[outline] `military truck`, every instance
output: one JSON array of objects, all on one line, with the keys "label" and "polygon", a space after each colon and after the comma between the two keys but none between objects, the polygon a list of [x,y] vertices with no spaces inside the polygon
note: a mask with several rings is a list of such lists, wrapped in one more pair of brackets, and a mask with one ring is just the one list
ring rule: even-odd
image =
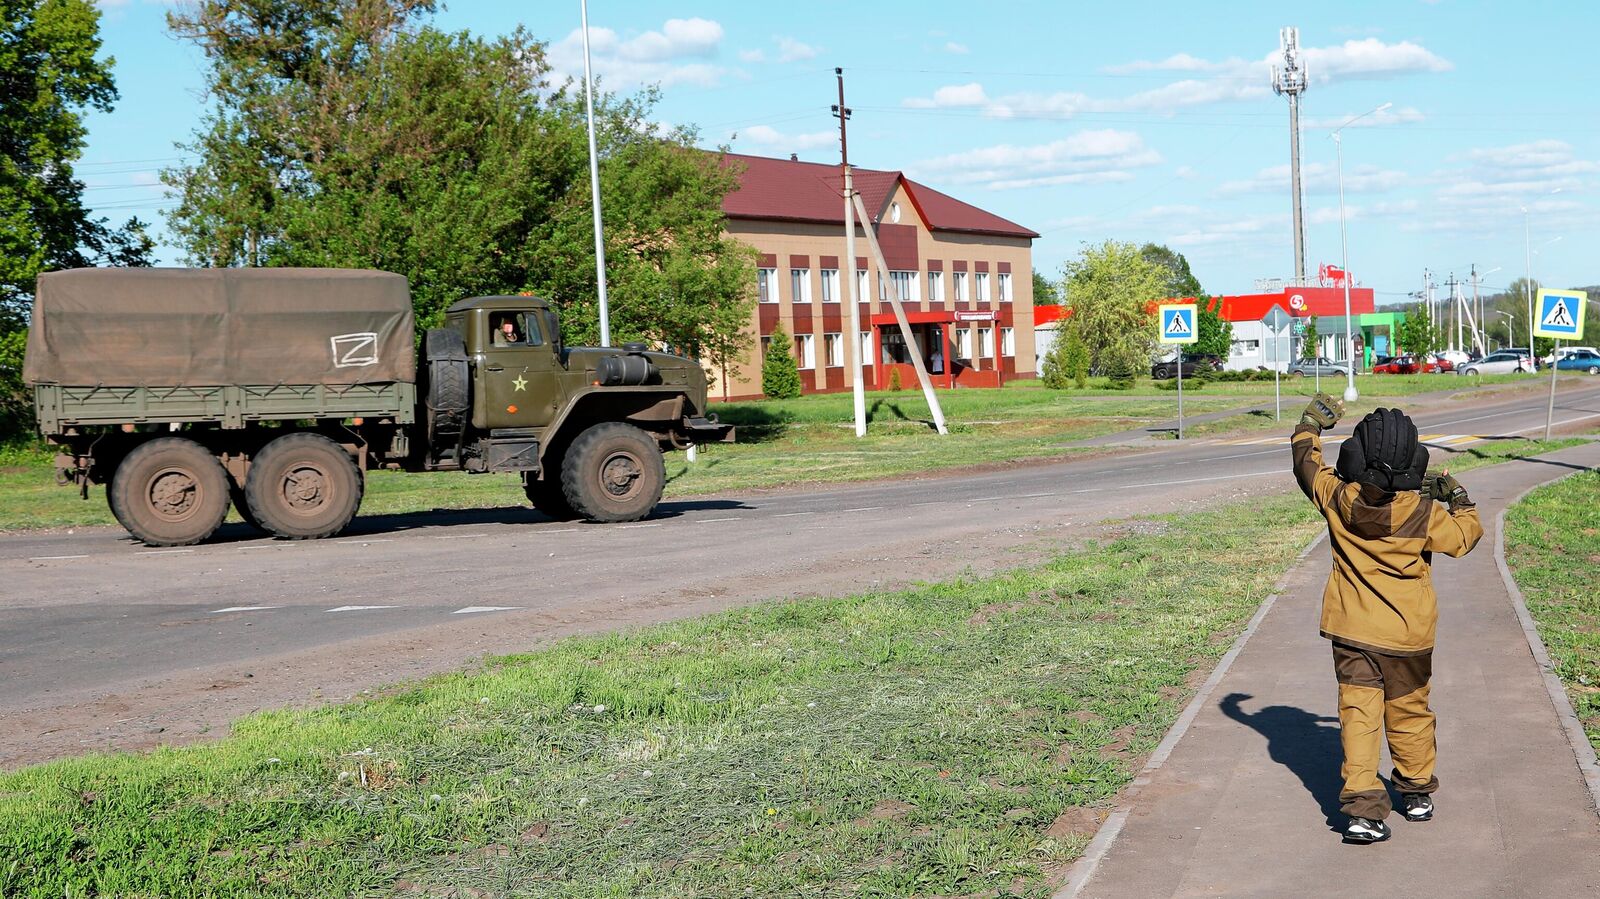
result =
[{"label": "military truck", "polygon": [[534,295],[466,298],[447,308],[443,326],[415,337],[408,283],[396,273],[336,269],[77,269],[39,276],[25,362],[41,432],[57,448],[57,480],[87,496],[89,484],[106,484],[112,514],[133,536],[152,546],[188,545],[208,539],[234,506],[245,521],[283,539],[323,538],[341,533],[361,506],[366,471],[517,473],[533,506],[555,518],[613,522],[639,520],[655,509],[665,482],[663,452],[731,438],[731,430],[707,413],[707,377],[697,362],[632,344],[617,348],[566,347],[555,309]]}]

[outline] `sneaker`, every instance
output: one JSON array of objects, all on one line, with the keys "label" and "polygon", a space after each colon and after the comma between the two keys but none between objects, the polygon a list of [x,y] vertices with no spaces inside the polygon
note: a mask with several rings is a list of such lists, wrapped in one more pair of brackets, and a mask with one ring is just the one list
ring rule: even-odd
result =
[{"label": "sneaker", "polygon": [[1432,818],[1434,811],[1434,805],[1430,795],[1417,793],[1402,794],[1403,811],[1404,817],[1409,821],[1426,821]]},{"label": "sneaker", "polygon": [[1391,830],[1385,822],[1352,816],[1343,832],[1345,842],[1360,843],[1373,843],[1385,841],[1391,837]]}]

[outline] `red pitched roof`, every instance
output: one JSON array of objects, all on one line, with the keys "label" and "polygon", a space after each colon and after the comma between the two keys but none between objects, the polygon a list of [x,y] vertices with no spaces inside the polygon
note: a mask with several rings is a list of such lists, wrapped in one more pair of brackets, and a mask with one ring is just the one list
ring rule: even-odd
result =
[{"label": "red pitched roof", "polygon": [[[727,153],[724,159],[742,167],[740,186],[725,197],[722,208],[727,216],[735,218],[843,224],[841,170],[835,165]],[[1036,238],[1038,233],[907,178],[901,172],[853,168],[853,182],[869,212],[883,209],[896,187],[902,185],[930,230]]]}]

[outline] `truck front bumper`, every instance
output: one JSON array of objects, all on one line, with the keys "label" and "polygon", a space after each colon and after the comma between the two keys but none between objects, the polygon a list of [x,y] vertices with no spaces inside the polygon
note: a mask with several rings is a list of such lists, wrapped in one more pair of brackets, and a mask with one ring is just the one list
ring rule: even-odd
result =
[{"label": "truck front bumper", "polygon": [[685,417],[680,428],[680,437],[685,443],[702,444],[735,441],[734,426],[720,423],[714,415],[706,417]]}]

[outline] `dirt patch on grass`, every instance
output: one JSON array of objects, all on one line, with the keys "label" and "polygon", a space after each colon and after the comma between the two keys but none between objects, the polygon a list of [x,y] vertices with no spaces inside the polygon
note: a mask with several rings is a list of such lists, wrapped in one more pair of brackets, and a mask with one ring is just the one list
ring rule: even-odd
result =
[{"label": "dirt patch on grass", "polygon": [[1046,836],[1065,841],[1075,835],[1091,835],[1096,832],[1108,814],[1108,810],[1085,807],[1072,807],[1061,813],[1045,831]]},{"label": "dirt patch on grass", "polygon": [[891,799],[883,799],[876,802],[866,815],[856,819],[852,822],[856,827],[868,827],[877,822],[888,820],[898,820],[904,817],[914,809],[913,805],[899,800]]}]

